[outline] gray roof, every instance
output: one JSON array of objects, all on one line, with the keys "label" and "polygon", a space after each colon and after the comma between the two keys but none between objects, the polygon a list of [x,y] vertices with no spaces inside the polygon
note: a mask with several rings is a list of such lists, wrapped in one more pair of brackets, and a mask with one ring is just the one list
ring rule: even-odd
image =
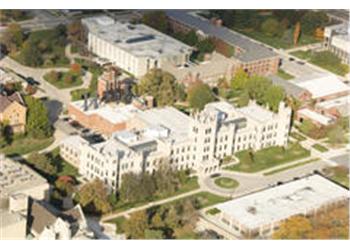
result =
[{"label": "gray roof", "polygon": [[306,90],[301,87],[300,87],[295,84],[283,79],[280,77],[273,75],[268,77],[270,79],[271,79],[273,84],[278,86],[282,87],[288,96],[298,97],[301,93],[305,91]]},{"label": "gray roof", "polygon": [[174,19],[196,30],[200,30],[207,35],[215,37],[220,39],[224,41],[234,47],[239,47],[245,51],[235,57],[240,60],[244,62],[248,62],[272,57],[277,56],[277,54],[260,44],[259,44],[237,32],[231,30],[225,27],[216,26],[212,24],[207,20],[198,16],[192,15],[187,11],[179,10],[167,10],[166,13],[169,17]]}]

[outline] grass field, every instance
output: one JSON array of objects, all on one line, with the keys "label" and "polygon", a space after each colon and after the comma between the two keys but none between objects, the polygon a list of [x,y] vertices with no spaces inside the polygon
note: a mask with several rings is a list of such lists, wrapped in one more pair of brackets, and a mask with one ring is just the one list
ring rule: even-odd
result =
[{"label": "grass field", "polygon": [[294,168],[305,165],[306,164],[316,161],[320,160],[318,158],[314,158],[314,159],[307,160],[299,163],[293,164],[283,168],[278,169],[268,172],[264,173],[265,176],[267,176],[281,172]]},{"label": "grass field", "polygon": [[285,149],[282,147],[271,147],[255,152],[250,152],[246,150],[237,153],[236,156],[240,161],[238,164],[230,166],[226,168],[228,170],[251,173],[261,171],[278,165],[283,164],[304,158],[310,156],[310,151],[305,149],[298,143],[290,143]]},{"label": "grass field", "polygon": [[21,136],[21,137],[14,139],[10,145],[7,145],[1,148],[0,147],[0,152],[6,155],[23,155],[37,151],[39,151],[47,147],[54,142],[54,138],[52,137],[40,139],[36,139],[29,136]]},{"label": "grass field", "polygon": [[314,52],[310,51],[296,51],[291,53],[293,55],[309,62],[329,71],[339,75],[344,76],[349,72],[349,68],[350,67],[345,64],[341,63],[341,61],[336,55],[329,51]]},{"label": "grass field", "polygon": [[320,144],[314,144],[312,147],[317,150],[321,152],[326,152],[330,150],[324,146]]},{"label": "grass field", "polygon": [[[81,86],[83,82],[82,77],[80,74],[74,74],[70,72],[59,72],[59,77],[56,82],[50,78],[50,72],[45,75],[44,74],[44,79],[51,84],[60,89],[69,88],[80,86]],[[71,75],[72,79],[72,81],[70,82],[68,82],[65,80],[68,75]]]},{"label": "grass field", "polygon": [[345,166],[339,166],[335,167],[330,167],[323,169],[324,174],[329,178],[338,183],[348,188],[349,188],[349,169]]},{"label": "grass field", "polygon": [[281,78],[286,80],[290,80],[294,78],[294,76],[286,72],[281,69],[278,69],[277,76],[281,77]]},{"label": "grass field", "polygon": [[299,133],[295,132],[292,132],[290,135],[290,136],[299,141],[303,141],[306,140],[306,137],[305,137]]},{"label": "grass field", "polygon": [[240,184],[237,181],[231,178],[225,177],[219,177],[215,179],[214,182],[217,186],[222,187],[220,188],[231,189],[235,188]]}]

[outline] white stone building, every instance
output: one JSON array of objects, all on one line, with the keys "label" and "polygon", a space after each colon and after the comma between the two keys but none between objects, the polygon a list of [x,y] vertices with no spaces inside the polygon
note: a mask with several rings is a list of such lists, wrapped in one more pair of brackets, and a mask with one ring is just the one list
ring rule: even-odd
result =
[{"label": "white stone building", "polygon": [[278,113],[271,112],[252,102],[247,107],[237,108],[225,102],[215,102],[206,105],[203,111],[189,116],[171,107],[157,108],[139,112],[129,123],[129,129],[114,133],[110,139],[104,142],[93,144],[86,142],[81,142],[82,138],[70,137],[61,142],[61,152],[63,157],[67,159],[71,152],[79,152],[71,162],[79,162],[79,172],[87,179],[98,178],[104,180],[106,184],[113,189],[118,188],[123,174],[130,171],[137,173],[143,171],[152,171],[165,161],[175,168],[180,169],[192,169],[199,174],[210,174],[218,170],[222,159],[239,151],[248,149],[257,150],[272,146],[286,146],[288,141],[288,134],[290,127],[291,109],[281,102]]},{"label": "white stone building", "polygon": [[343,24],[339,24],[326,27],[324,33],[324,44],[325,48],[326,48],[335,54],[341,59],[343,63],[350,64],[350,45],[349,26],[348,24],[342,23]]},{"label": "white stone building", "polygon": [[346,189],[334,183],[319,175],[314,175],[297,180],[241,197],[214,206],[219,211],[214,215],[205,215],[208,228],[228,233],[227,238],[234,238],[238,239],[245,238],[268,238],[279,228],[280,223],[293,216],[300,215],[306,216],[314,214],[321,210],[325,211],[329,208],[343,205],[349,202],[349,190]]},{"label": "white stone building", "polygon": [[175,66],[179,66],[183,65],[187,62],[192,51],[192,48],[174,39],[143,24],[134,24],[115,21],[111,18],[106,16],[83,18],[82,23],[87,27],[88,33],[88,49],[99,57],[107,59],[115,65],[132,74],[136,77],[140,77],[147,73],[148,70],[154,68],[162,68],[162,64],[171,64]]}]

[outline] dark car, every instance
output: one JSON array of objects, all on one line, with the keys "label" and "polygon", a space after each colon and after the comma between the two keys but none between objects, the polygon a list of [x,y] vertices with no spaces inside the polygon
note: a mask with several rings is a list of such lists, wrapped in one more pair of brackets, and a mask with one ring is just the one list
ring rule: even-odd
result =
[{"label": "dark car", "polygon": [[289,61],[295,61],[295,59],[291,57],[290,56]]},{"label": "dark car", "polygon": [[304,65],[305,63],[306,62],[298,61],[296,62],[300,65]]},{"label": "dark car", "polygon": [[31,77],[28,77],[27,76],[26,81],[29,85],[39,85],[39,84],[36,80]]}]

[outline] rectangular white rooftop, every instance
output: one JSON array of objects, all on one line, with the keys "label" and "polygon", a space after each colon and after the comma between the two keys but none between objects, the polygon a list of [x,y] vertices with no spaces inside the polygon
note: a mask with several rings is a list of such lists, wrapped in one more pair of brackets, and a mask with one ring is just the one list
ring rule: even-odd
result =
[{"label": "rectangular white rooftop", "polygon": [[310,92],[312,96],[312,98],[319,98],[339,93],[347,91],[350,92],[350,87],[345,84],[336,77],[335,75],[331,74],[322,74],[314,78],[308,77],[295,79],[290,81],[298,86],[303,88]]},{"label": "rectangular white rooftop", "polygon": [[23,191],[21,190],[26,191],[37,186],[48,183],[45,179],[38,174],[27,166],[24,165],[4,156],[4,155],[0,154],[0,198],[6,198],[10,195]]},{"label": "rectangular white rooftop", "polygon": [[111,104],[99,103],[97,107],[95,107],[95,105],[91,99],[87,101],[86,108],[85,107],[85,102],[84,100],[74,101],[76,102],[71,102],[71,105],[78,109],[87,115],[97,115],[110,122],[114,124],[122,123],[128,121],[135,116],[136,113],[140,111],[139,109],[132,105],[119,105]]},{"label": "rectangular white rooftop", "polygon": [[250,104],[248,106],[237,109],[237,111],[245,116],[250,118],[258,122],[264,122],[271,121],[271,118],[272,120],[274,114],[273,113],[267,109],[262,107],[261,106],[254,103]]},{"label": "rectangular white rooftop", "polygon": [[314,175],[302,179],[271,188],[217,205],[216,207],[230,217],[251,230],[258,228],[261,226],[277,223],[292,216],[304,213],[321,207],[322,205],[340,200],[349,198],[349,191],[319,175]]},{"label": "rectangular white rooftop", "polygon": [[169,56],[173,55],[177,55],[180,53],[187,53],[193,49],[191,47],[144,24],[130,24],[132,23],[114,21],[113,19],[106,16],[100,16],[96,17],[92,17],[86,18],[82,21],[88,28],[90,32],[96,35],[100,38],[132,54],[137,57],[144,57],[157,58],[165,55]]},{"label": "rectangular white rooftop", "polygon": [[318,103],[316,105],[317,108],[328,109],[336,108],[342,115],[346,116],[350,115],[350,95],[346,96],[334,99]]},{"label": "rectangular white rooftop", "polygon": [[300,110],[299,109],[298,114],[304,115],[303,116],[307,117],[312,120],[316,121],[321,124],[326,126],[332,123],[333,121],[333,119],[332,118],[321,114],[311,110],[307,108],[305,108]]}]

